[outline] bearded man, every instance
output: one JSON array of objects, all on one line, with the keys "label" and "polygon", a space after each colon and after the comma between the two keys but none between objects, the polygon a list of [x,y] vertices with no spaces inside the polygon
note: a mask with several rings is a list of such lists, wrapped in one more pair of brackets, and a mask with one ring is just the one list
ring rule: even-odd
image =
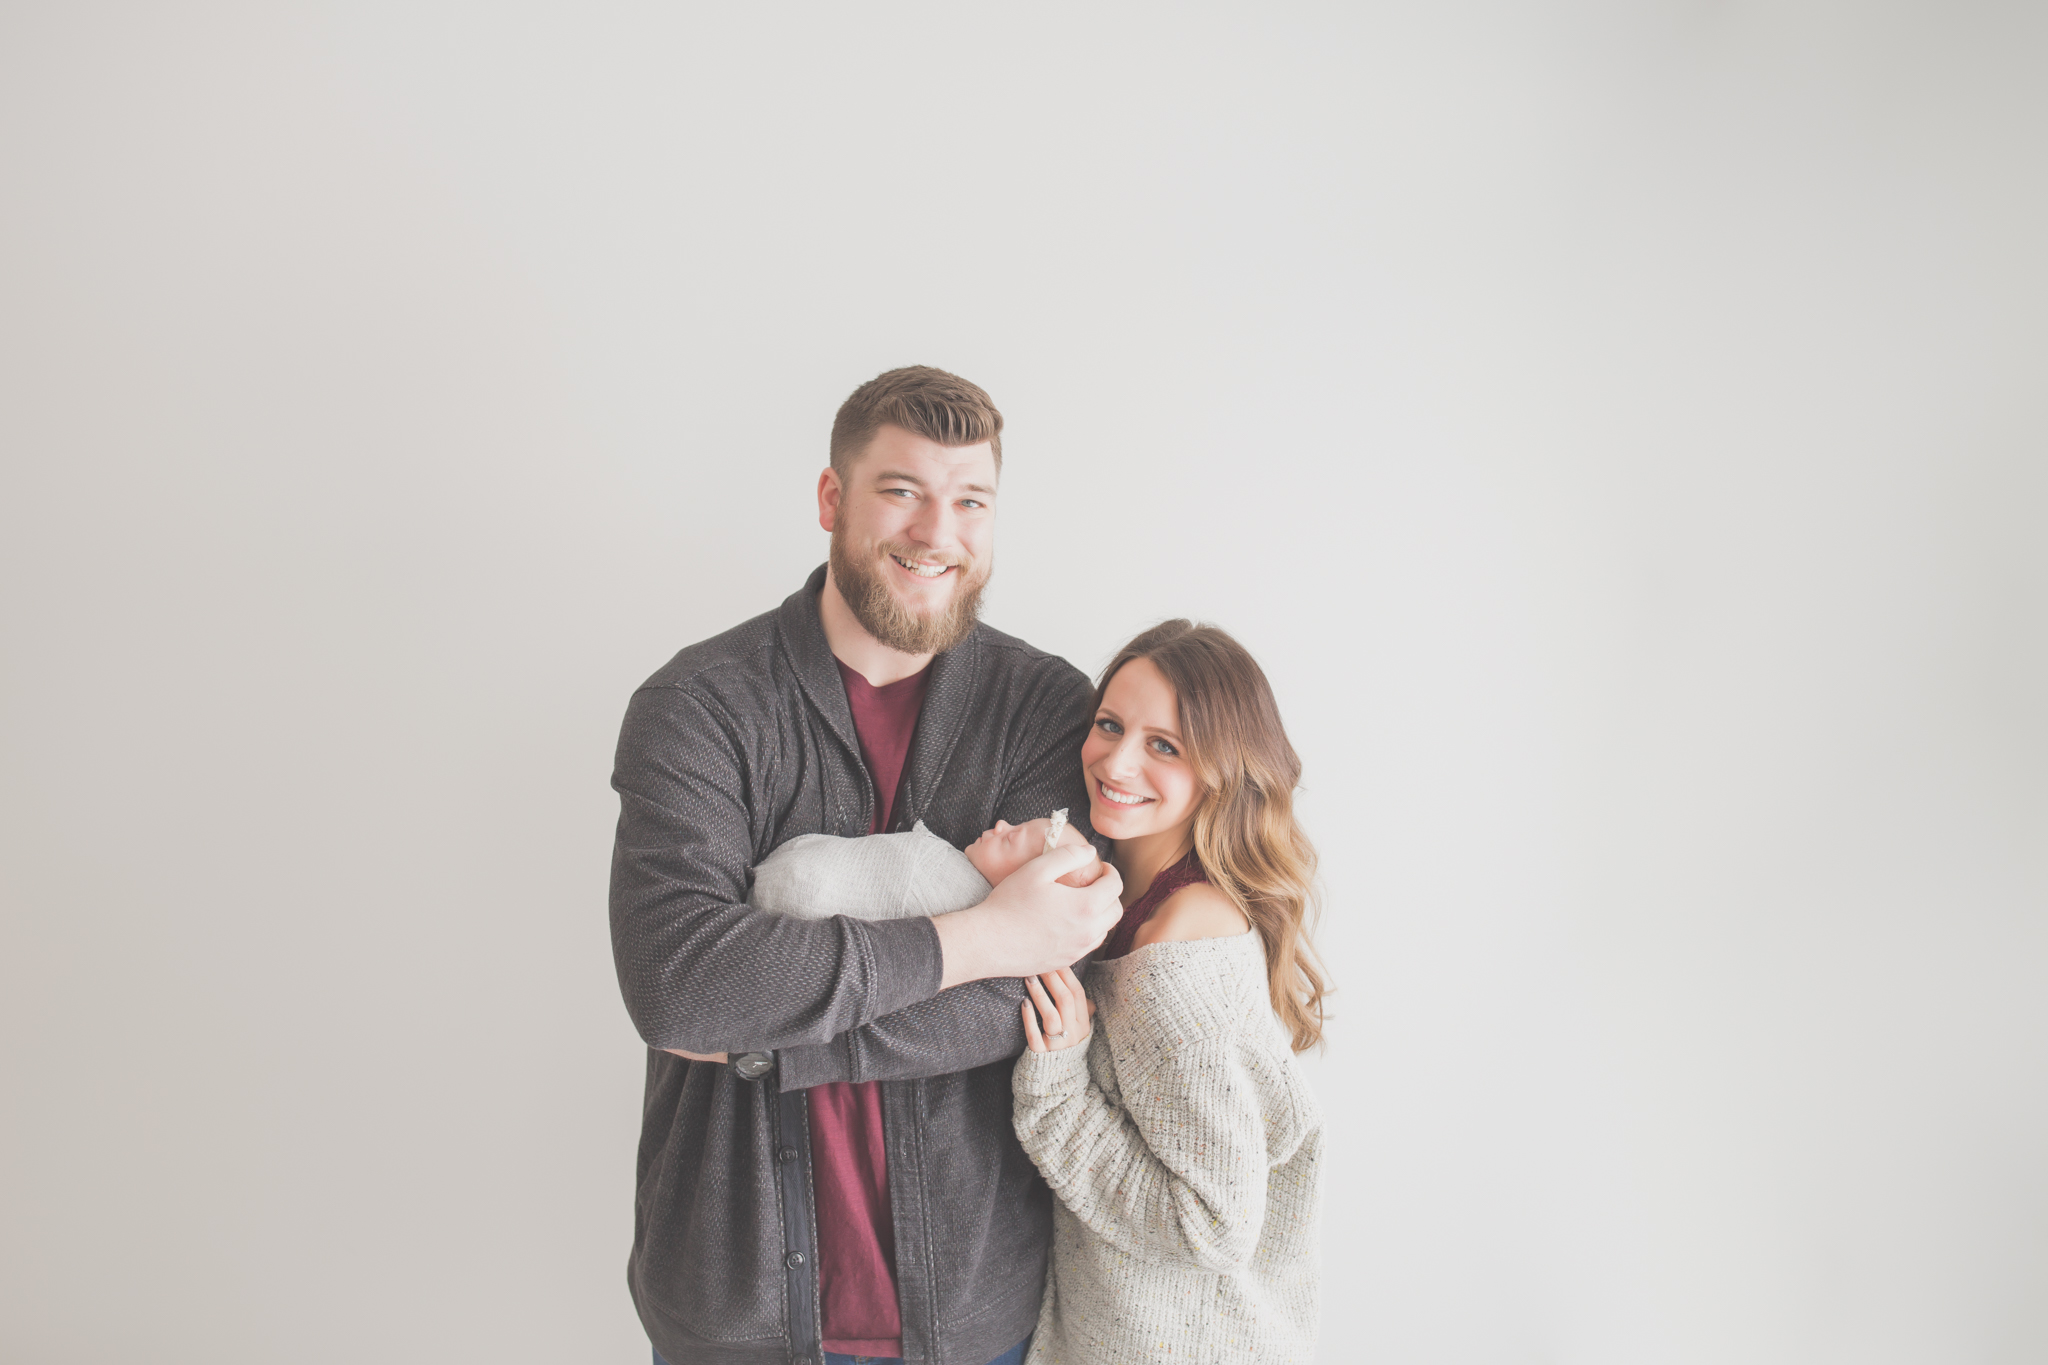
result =
[{"label": "bearded man", "polygon": [[658,1361],[676,1365],[830,1365],[857,1358],[971,1365],[1020,1360],[1038,1313],[1050,1227],[1050,1194],[1012,1134],[1010,1063],[1023,1049],[1020,977],[1079,961],[1121,915],[1114,870],[1084,889],[1057,884],[1092,855],[1060,848],[1005,879],[981,906],[939,917],[875,921],[778,915],[746,905],[752,867],[797,834],[863,835],[926,826],[959,847],[996,823],[1089,809],[1078,754],[1092,713],[1089,683],[1069,664],[977,622],[978,600],[991,571],[1002,418],[981,388],[940,370],[910,366],[860,386],[838,412],[816,498],[831,557],[782,607],[682,651],[634,694],[623,725],[613,782],[622,802],[612,876],[610,925],[627,1010],[649,1048],[629,1284]]}]

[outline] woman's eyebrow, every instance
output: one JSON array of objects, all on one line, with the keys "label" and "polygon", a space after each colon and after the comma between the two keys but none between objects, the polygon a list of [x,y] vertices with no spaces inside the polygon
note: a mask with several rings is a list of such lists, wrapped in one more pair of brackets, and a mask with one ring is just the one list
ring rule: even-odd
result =
[{"label": "woman's eyebrow", "polygon": [[[1143,732],[1168,738],[1177,746],[1184,743],[1175,729],[1147,725],[1139,727]],[[1111,719],[1122,725],[1127,723],[1110,708],[1105,705],[1097,708],[1096,720]]]}]

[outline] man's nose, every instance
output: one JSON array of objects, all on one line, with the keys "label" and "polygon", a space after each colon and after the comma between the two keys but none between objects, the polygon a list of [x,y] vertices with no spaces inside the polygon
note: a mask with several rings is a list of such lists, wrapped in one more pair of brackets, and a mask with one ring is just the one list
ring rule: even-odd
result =
[{"label": "man's nose", "polygon": [[949,550],[957,546],[957,516],[950,502],[944,499],[932,498],[921,502],[907,529],[912,538],[922,545],[935,550]]}]

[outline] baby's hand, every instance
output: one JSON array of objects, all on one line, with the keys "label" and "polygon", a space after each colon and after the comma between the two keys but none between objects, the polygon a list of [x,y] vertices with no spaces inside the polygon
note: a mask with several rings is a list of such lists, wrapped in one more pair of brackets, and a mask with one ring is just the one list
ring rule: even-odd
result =
[{"label": "baby's hand", "polygon": [[[991,885],[997,884],[1026,863],[1046,852],[1045,839],[1051,825],[1050,819],[1042,817],[1015,825],[1000,821],[965,850],[968,857]],[[1104,865],[1097,858],[1076,871],[1057,879],[1063,884],[1078,887],[1090,885],[1100,876]],[[1056,846],[1086,846],[1086,841],[1070,823],[1065,828]]]}]

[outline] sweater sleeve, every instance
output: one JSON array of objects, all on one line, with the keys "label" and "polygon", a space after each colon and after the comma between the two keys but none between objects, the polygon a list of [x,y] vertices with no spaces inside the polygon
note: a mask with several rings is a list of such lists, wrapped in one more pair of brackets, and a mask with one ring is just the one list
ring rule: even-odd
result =
[{"label": "sweater sleeve", "polygon": [[1091,1082],[1087,1053],[1108,1048],[1100,1031],[1087,1047],[1022,1055],[1013,1074],[1014,1124],[1021,1143],[1064,1205],[1093,1232],[1123,1252],[1183,1268],[1219,1273],[1248,1266],[1264,1220],[1268,1161],[1256,1057],[1228,1035],[1203,1035],[1169,1051],[1149,1073],[1122,1087],[1121,1105]]}]

